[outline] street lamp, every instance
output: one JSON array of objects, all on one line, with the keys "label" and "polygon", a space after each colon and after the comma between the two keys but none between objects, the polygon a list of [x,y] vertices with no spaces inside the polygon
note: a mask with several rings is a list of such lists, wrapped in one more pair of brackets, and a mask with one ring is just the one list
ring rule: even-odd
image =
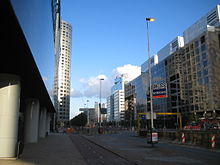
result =
[{"label": "street lamp", "polygon": [[90,123],[89,122],[90,118],[89,117],[89,109],[88,104],[89,100],[87,100],[87,117],[88,127]]},{"label": "street lamp", "polygon": [[98,113],[99,111],[98,116],[99,126],[101,126],[101,81],[105,79],[104,78],[100,78],[100,100],[99,109]]},{"label": "street lamp", "polygon": [[149,31],[149,22],[152,22],[156,20],[153,18],[146,18],[147,26],[147,32],[148,48],[148,61],[149,77],[149,84],[150,90],[149,88],[150,92],[150,102],[151,116],[150,114],[151,118],[150,117],[151,121],[151,129],[152,131],[154,127],[153,118],[153,107],[152,92],[152,88],[151,73],[151,65],[150,50],[150,46]]}]

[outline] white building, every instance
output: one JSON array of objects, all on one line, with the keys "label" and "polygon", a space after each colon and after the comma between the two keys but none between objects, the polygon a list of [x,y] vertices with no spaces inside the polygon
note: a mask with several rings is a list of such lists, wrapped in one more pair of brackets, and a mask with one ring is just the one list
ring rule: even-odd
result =
[{"label": "white building", "polygon": [[65,21],[61,20],[61,25],[60,44],[60,53],[58,65],[58,74],[56,82],[57,86],[57,90],[53,90],[58,93],[54,95],[57,96],[57,106],[57,123],[63,125],[64,123],[69,121],[70,113],[70,77],[71,57],[72,37],[72,28],[71,24],[70,24]]},{"label": "white building", "polygon": [[111,89],[111,94],[107,99],[107,121],[114,121],[118,122],[122,120],[124,120],[125,106],[125,101],[124,86],[127,81],[126,82],[127,77],[123,75],[116,77],[115,82]]},{"label": "white building", "polygon": [[124,90],[118,90],[116,91],[115,91],[113,95],[114,95],[114,121],[119,122],[119,121],[124,120],[125,108],[125,95]]}]

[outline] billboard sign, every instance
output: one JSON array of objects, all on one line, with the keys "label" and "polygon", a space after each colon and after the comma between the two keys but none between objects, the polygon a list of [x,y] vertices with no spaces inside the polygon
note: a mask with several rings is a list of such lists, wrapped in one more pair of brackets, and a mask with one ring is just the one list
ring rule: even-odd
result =
[{"label": "billboard sign", "polygon": [[162,83],[153,84],[152,91],[153,89],[152,95],[153,93],[153,98],[155,99],[160,98],[164,98],[168,97],[167,92],[167,84],[164,82],[160,82]]}]

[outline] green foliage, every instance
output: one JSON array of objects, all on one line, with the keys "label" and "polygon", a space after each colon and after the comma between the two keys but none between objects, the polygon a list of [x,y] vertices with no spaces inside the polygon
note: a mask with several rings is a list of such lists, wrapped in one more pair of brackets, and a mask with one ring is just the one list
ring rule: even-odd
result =
[{"label": "green foliage", "polygon": [[71,118],[70,124],[73,126],[85,126],[87,122],[87,115],[84,113],[82,113],[76,116],[72,119]]}]

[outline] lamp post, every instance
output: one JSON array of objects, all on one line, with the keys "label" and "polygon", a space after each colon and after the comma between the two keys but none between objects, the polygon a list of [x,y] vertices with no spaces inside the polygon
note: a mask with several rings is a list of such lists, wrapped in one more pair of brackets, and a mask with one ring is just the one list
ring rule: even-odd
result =
[{"label": "lamp post", "polygon": [[150,117],[151,121],[151,131],[152,131],[154,127],[153,118],[153,107],[152,92],[152,88],[151,73],[151,65],[150,50],[150,41],[149,37],[150,39],[149,34],[149,22],[152,22],[156,20],[153,18],[146,18],[147,26],[147,32],[148,48],[148,61],[149,77],[149,85],[150,89],[149,87],[150,93],[150,102],[151,116],[150,114],[151,118]]},{"label": "lamp post", "polygon": [[90,123],[89,120],[90,120],[89,116],[90,114],[89,113],[89,109],[88,104],[89,100],[87,100],[87,119],[88,127]]},{"label": "lamp post", "polygon": [[98,113],[99,111],[98,116],[99,126],[101,126],[101,81],[105,79],[104,78],[100,78],[100,100],[99,109]]}]

